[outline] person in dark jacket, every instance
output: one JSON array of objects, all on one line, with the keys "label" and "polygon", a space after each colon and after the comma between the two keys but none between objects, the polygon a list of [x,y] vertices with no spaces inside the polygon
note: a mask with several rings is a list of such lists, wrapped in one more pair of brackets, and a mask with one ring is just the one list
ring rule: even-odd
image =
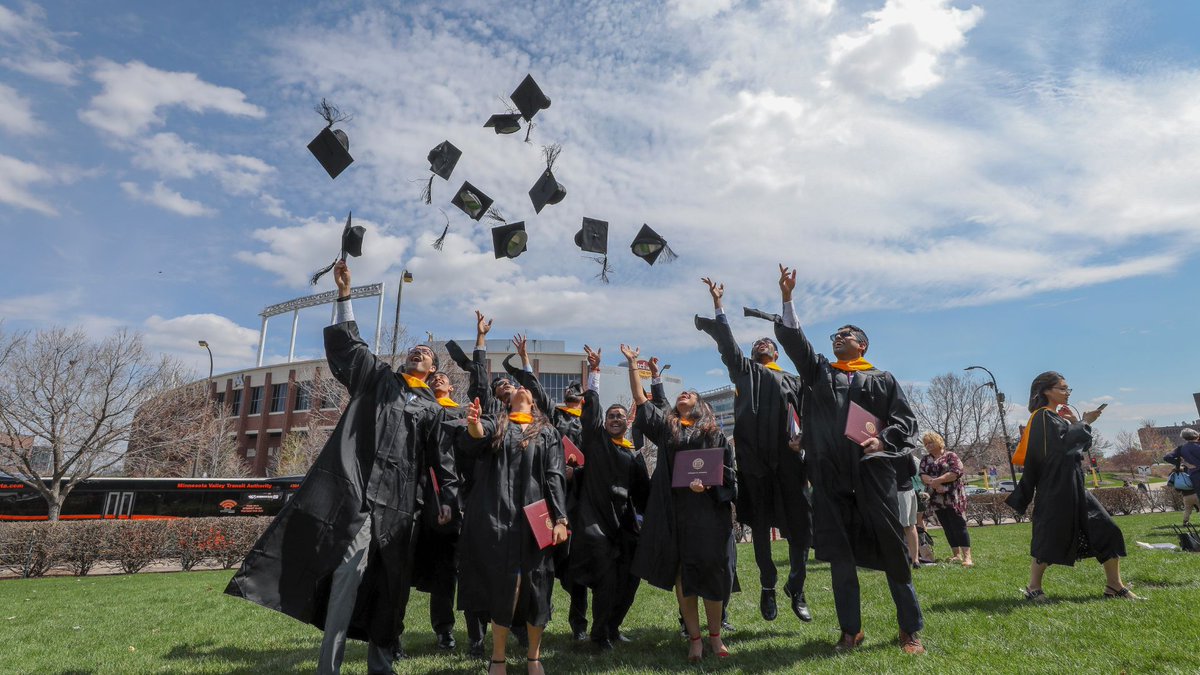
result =
[{"label": "person in dark jacket", "polygon": [[[923,626],[923,618],[911,577],[911,566],[898,513],[895,464],[892,460],[912,453],[917,422],[894,375],[873,366],[864,357],[870,345],[866,333],[858,327],[845,325],[830,337],[837,361],[833,362],[818,354],[799,326],[792,300],[797,274],[780,264],[780,287],[784,311],[774,329],[780,344],[797,369],[803,388],[804,443],[812,486],[814,541],[817,558],[830,562],[833,594],[842,636],[834,649],[845,651],[857,648],[863,640],[857,566],[884,571],[896,608],[901,648],[907,654],[923,654],[925,650],[916,634]],[[846,436],[850,404],[855,404],[879,420],[875,434],[859,444]]]},{"label": "person in dark jacket", "polygon": [[[631,392],[637,409],[635,424],[658,449],[658,461],[653,475],[638,548],[635,553],[632,571],[653,586],[666,590],[674,589],[689,637],[688,661],[699,661],[703,653],[697,598],[703,599],[710,645],[718,657],[730,656],[721,636],[722,608],[732,592],[734,577],[731,562],[734,549],[732,507],[738,488],[732,448],[718,426],[710,408],[695,391],[682,391],[669,413],[647,403],[636,367],[637,349],[620,345],[628,363]],[[682,450],[722,448],[722,483],[706,487],[697,477],[687,487],[674,488],[672,479],[676,454]]]},{"label": "person in dark jacket", "polygon": [[734,416],[734,444],[736,448],[739,495],[736,512],[738,520],[751,528],[754,554],[761,584],[760,612],[764,620],[771,621],[777,617],[776,589],[778,575],[771,551],[771,530],[777,527],[788,542],[789,574],[783,589],[790,600],[793,613],[804,623],[813,620],[804,593],[807,560],[812,534],[811,508],[806,488],[808,481],[807,469],[800,453],[790,449],[789,404],[798,414],[801,410],[800,384],[796,376],[785,372],[776,362],[778,349],[774,340],[764,336],[753,344],[750,357],[744,355],[734,338],[722,305],[724,286],[705,278],[713,303],[716,319],[695,318],[695,326],[713,338],[735,389]]},{"label": "person in dark jacket", "polygon": [[440,443],[442,410],[425,380],[436,368],[436,354],[423,344],[408,351],[401,373],[374,355],[359,335],[350,304],[351,276],[344,260],[334,267],[339,294],[335,324],[325,329],[325,347],[331,375],[348,389],[350,400],[342,417],[296,493],[254,545],[225,591],[324,629],[317,669],[318,673],[339,673],[347,637],[367,641],[369,673],[390,673],[410,586],[418,478],[432,469],[443,487],[437,522],[449,524],[457,490],[454,461]]},{"label": "person in dark jacket", "polygon": [[554,579],[552,550],[540,547],[531,527],[542,527],[541,522],[531,523],[524,509],[544,500],[553,546],[566,542],[568,531],[561,436],[533,406],[531,392],[520,386],[510,395],[507,414],[483,417],[479,400],[473,401],[467,412],[467,432],[472,441],[465,444],[463,450],[474,458],[473,485],[467,499],[460,542],[460,566],[459,603],[460,609],[486,611],[492,619],[493,647],[489,672],[505,673],[507,636],[514,623],[525,623],[528,636],[527,659],[530,673],[543,673],[540,662],[542,634],[551,614],[551,595]]},{"label": "person in dark jacket", "polygon": [[1181,431],[1181,439],[1185,442],[1163,457],[1164,461],[1174,465],[1176,471],[1187,473],[1193,486],[1191,490],[1179,490],[1183,498],[1184,506],[1183,523],[1186,527],[1190,522],[1190,517],[1193,510],[1200,510],[1200,502],[1197,498],[1196,488],[1200,487],[1200,433],[1190,428],[1186,428]]},{"label": "person in dark jacket", "polygon": [[1121,580],[1119,559],[1126,555],[1123,535],[1109,514],[1085,486],[1083,459],[1092,442],[1091,424],[1101,415],[1099,410],[1088,411],[1079,422],[1067,404],[1071,391],[1061,373],[1049,371],[1038,375],[1031,384],[1028,410],[1032,413],[1023,433],[1015,456],[1024,456],[1024,472],[1014,491],[1004,501],[1019,513],[1024,513],[1036,496],[1032,518],[1031,560],[1030,580],[1024,591],[1026,599],[1038,602],[1045,599],[1042,583],[1046,568],[1053,564],[1073,566],[1077,560],[1094,556],[1103,566],[1107,581],[1104,597],[1139,599]]}]

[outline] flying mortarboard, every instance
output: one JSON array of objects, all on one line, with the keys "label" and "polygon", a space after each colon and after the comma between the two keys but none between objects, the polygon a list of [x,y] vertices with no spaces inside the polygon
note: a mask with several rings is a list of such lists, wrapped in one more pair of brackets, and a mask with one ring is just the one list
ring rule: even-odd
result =
[{"label": "flying mortarboard", "polygon": [[654,265],[660,256],[668,263],[676,259],[677,255],[667,246],[667,241],[644,223],[631,245],[631,249],[635,256],[644,259],[649,265]]},{"label": "flying mortarboard", "polygon": [[464,181],[451,203],[460,209],[475,221],[479,221],[489,210],[494,201],[480,190],[468,182]]},{"label": "flying mortarboard", "polygon": [[591,258],[601,265],[601,272],[597,275],[605,283],[609,282],[608,273],[612,271],[608,264],[607,253],[608,222],[590,218],[584,216],[580,230],[574,237],[575,244],[584,252],[597,253],[599,257]]},{"label": "flying mortarboard", "polygon": [[322,99],[321,103],[314,108],[327,121],[327,125],[307,146],[310,151],[316,158],[333,180],[354,161],[348,150],[349,144],[348,136],[341,130],[331,129],[334,124],[351,119],[350,115],[344,114],[335,106]]},{"label": "flying mortarboard", "polygon": [[555,177],[552,170],[554,164],[562,149],[561,145],[554,144],[549,146],[543,146],[543,155],[546,161],[546,168],[539,179],[528,193],[536,212],[539,213],[548,204],[556,204],[562,201],[566,194],[566,188]]},{"label": "flying mortarboard", "polygon": [[430,204],[432,200],[431,190],[434,177],[440,177],[445,180],[449,179],[462,153],[462,152],[447,139],[428,152],[427,159],[430,164],[431,175],[422,195],[425,203]]},{"label": "flying mortarboard", "polygon": [[316,285],[321,277],[332,269],[339,260],[345,260],[346,256],[359,257],[362,253],[362,246],[366,229],[362,226],[352,226],[352,213],[349,213],[342,233],[340,253],[329,265],[313,274],[310,281],[312,285]]},{"label": "flying mortarboard", "polygon": [[527,250],[526,246],[528,238],[524,223],[518,222],[499,226],[492,228],[492,234],[496,258],[515,258]]},{"label": "flying mortarboard", "polygon": [[484,128],[494,128],[496,135],[505,134],[511,134],[520,130],[520,114],[514,113],[509,113],[505,114],[496,114],[491,116],[485,123]]},{"label": "flying mortarboard", "polygon": [[551,99],[544,94],[531,75],[527,75],[510,96],[523,118],[528,122],[541,110],[551,107]]}]

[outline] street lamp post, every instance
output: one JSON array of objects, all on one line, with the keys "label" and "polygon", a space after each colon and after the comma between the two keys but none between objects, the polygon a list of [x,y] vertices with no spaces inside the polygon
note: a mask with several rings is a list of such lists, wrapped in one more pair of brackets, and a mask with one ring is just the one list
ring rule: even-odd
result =
[{"label": "street lamp post", "polygon": [[413,279],[413,275],[408,270],[404,270],[401,281],[397,287],[397,298],[392,338],[391,343],[391,354],[393,363],[395,362],[395,358],[397,351],[399,324],[400,311],[402,296],[402,291],[405,283],[412,283]]},{"label": "street lamp post", "polygon": [[986,386],[990,386],[994,391],[999,412],[1002,432],[1012,480],[1015,486],[1016,481],[1015,468],[1013,464],[1012,458],[1015,448],[1013,448],[1008,434],[1004,404],[1005,400],[1005,395],[998,388],[994,376],[990,370],[982,366],[971,366],[964,369],[966,371],[977,370],[982,370],[987,373],[990,379],[990,383],[985,383]]},{"label": "street lamp post", "polygon": [[[198,345],[207,350],[210,363],[208,378],[206,385],[206,395],[212,395],[208,390],[212,387],[213,369],[213,355],[210,347],[207,341],[203,340],[199,340]],[[192,477],[196,477],[200,452],[199,447],[194,459],[191,474]]]}]

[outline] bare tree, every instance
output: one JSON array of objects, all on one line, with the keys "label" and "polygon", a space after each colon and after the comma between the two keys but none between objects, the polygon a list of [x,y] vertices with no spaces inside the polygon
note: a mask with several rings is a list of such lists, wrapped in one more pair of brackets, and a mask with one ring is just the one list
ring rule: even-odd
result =
[{"label": "bare tree", "polygon": [[[152,453],[158,449],[153,443],[133,451],[128,447],[138,407],[154,399],[173,383],[179,367],[166,357],[155,358],[146,351],[140,335],[123,330],[98,343],[90,340],[81,329],[70,330],[59,327],[27,335],[0,336],[0,353],[6,356],[0,364],[0,434],[11,439],[30,437],[34,439],[28,448],[20,442],[0,446],[0,469],[33,487],[47,501],[49,520],[57,520],[66,496],[83,480],[113,468],[143,452]],[[36,448],[44,448],[49,460],[48,471],[41,472],[35,464]]]},{"label": "bare tree", "polygon": [[1115,444],[1115,453],[1106,458],[1105,464],[1120,472],[1134,475],[1138,466],[1145,466],[1153,463],[1150,452],[1143,450],[1135,433],[1127,431],[1122,431],[1117,434]]},{"label": "bare tree", "polygon": [[947,449],[956,453],[963,462],[1008,463],[994,393],[982,382],[968,375],[950,372],[933,378],[928,386],[920,388],[909,386],[905,392],[922,431],[934,431],[943,437]]},{"label": "bare tree", "polygon": [[270,469],[275,475],[305,475],[330,437],[332,426],[336,424],[348,402],[347,392],[338,381],[324,373],[324,369],[317,365],[310,373],[297,374],[297,384],[306,388],[310,405],[304,426],[294,426],[283,440],[276,462]]},{"label": "bare tree", "polygon": [[211,397],[207,380],[194,381],[193,375],[177,367],[173,372],[165,373],[163,385],[165,391],[142,404],[135,415],[129,441],[129,450],[124,467],[126,475],[152,477],[174,477],[199,475],[204,465],[209,462],[224,437],[228,435],[229,424],[222,406]]}]

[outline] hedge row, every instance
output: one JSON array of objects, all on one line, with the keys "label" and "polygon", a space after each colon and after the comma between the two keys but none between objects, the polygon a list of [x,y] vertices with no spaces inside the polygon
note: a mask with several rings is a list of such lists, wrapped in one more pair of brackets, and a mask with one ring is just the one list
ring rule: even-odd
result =
[{"label": "hedge row", "polygon": [[237,565],[273,519],[257,517],[214,517],[171,520],[130,521],[126,520],[8,523],[0,525],[0,569],[23,577],[38,577],[57,569],[79,576],[87,575],[99,562],[108,563],[127,573],[136,573],[157,560],[177,564],[187,571],[208,560],[227,569]]},{"label": "hedge row", "polygon": [[[1143,492],[1131,487],[1120,487],[1116,488],[1098,488],[1090,491],[1111,515],[1126,515],[1145,512],[1162,512],[1183,510],[1182,497],[1178,491],[1169,488]],[[1008,494],[983,494],[968,496],[966,520],[980,526],[990,522],[998,525],[1006,519],[1021,523],[1032,512],[1033,506],[1023,515],[1018,514],[1003,502]]]}]

